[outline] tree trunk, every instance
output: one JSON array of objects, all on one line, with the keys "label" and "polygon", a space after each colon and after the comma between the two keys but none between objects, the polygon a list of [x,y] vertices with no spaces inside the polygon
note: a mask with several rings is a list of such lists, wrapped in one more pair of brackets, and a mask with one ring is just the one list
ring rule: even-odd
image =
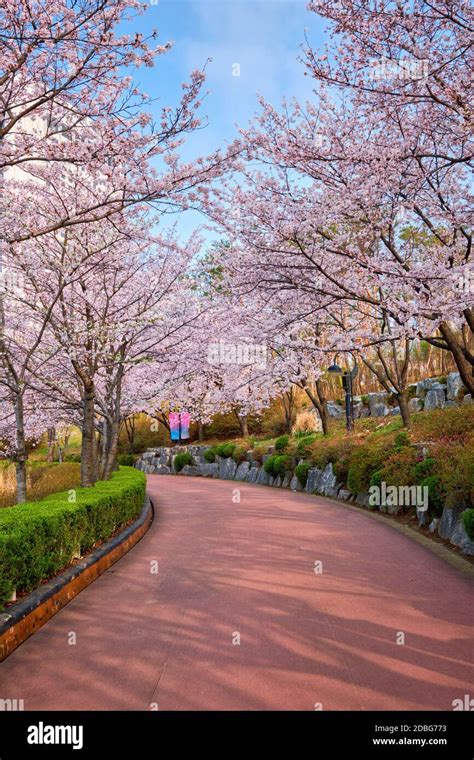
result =
[{"label": "tree trunk", "polygon": [[439,330],[453,356],[454,360],[463,382],[470,394],[474,397],[474,367],[465,357],[462,346],[457,339],[454,332],[447,322],[442,322],[439,326]]},{"label": "tree trunk", "polygon": [[238,415],[241,437],[246,438],[249,436],[248,421],[247,415]]},{"label": "tree trunk", "polygon": [[81,449],[81,487],[89,487],[93,486],[95,478],[95,450],[96,446],[94,424],[95,398],[95,391],[94,384],[91,382],[85,386],[83,400],[82,440]]},{"label": "tree trunk", "polygon": [[23,399],[20,393],[15,400],[16,441],[15,461],[17,488],[17,503],[24,503],[27,499],[27,487],[26,464],[28,456],[26,446],[24,427]]},{"label": "tree trunk", "polygon": [[397,399],[400,409],[402,420],[405,427],[409,428],[411,424],[410,413],[408,402],[408,391],[409,390],[405,389],[400,392],[396,394]]},{"label": "tree trunk", "polygon": [[200,421],[199,420],[197,424],[198,430],[198,438],[199,442],[203,442],[204,440],[204,426],[202,422]]},{"label": "tree trunk", "polygon": [[50,427],[47,431],[48,441],[48,449],[47,462],[51,463],[54,461],[54,457],[56,444],[56,431],[54,427]]},{"label": "tree trunk", "polygon": [[323,434],[328,436],[329,430],[329,418],[327,410],[327,401],[324,395],[321,382],[318,380],[316,383],[316,393],[315,395],[308,386],[304,386],[304,390],[317,410],[320,416],[322,425]]},{"label": "tree trunk", "polygon": [[113,471],[117,470],[117,452],[119,436],[119,420],[115,420],[110,424],[109,422],[110,428],[108,438],[107,456],[102,478],[105,480],[109,480]]}]

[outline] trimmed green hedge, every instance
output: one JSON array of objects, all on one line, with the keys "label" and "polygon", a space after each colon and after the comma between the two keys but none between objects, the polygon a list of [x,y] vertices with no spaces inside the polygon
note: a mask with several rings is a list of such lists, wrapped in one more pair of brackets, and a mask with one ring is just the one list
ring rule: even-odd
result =
[{"label": "trimmed green hedge", "polygon": [[177,454],[174,459],[174,467],[177,473],[181,471],[185,465],[193,465],[193,460],[192,455],[188,452],[183,452]]},{"label": "trimmed green hedge", "polygon": [[[82,488],[50,495],[42,500],[0,509],[0,607],[10,599],[13,591],[30,591],[47,579],[69,565],[73,558],[88,551],[98,542],[108,539],[116,529],[139,515],[144,503],[146,480],[144,473],[129,467],[121,467],[119,471],[113,473],[110,481],[98,481],[93,488]],[[69,502],[75,496],[76,500]]]}]

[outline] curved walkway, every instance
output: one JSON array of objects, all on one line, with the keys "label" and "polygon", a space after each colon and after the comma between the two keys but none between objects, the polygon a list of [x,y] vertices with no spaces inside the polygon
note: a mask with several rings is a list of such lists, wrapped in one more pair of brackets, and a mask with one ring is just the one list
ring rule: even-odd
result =
[{"label": "curved walkway", "polygon": [[[267,709],[352,709],[357,710],[452,709],[452,701],[472,692],[472,610],[469,580],[423,547],[377,521],[325,499],[246,484],[169,476],[149,476],[149,490],[157,509],[154,525],[136,547],[89,587],[0,665],[0,698],[24,699],[26,709]],[[321,561],[322,573],[313,572]]]}]

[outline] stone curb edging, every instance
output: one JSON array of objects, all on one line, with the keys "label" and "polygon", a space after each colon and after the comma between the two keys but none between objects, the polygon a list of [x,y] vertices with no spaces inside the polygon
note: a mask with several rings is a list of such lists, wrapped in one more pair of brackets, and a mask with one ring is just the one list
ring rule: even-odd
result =
[{"label": "stone curb edging", "polygon": [[7,658],[13,651],[40,628],[85,588],[122,557],[146,534],[154,519],[154,505],[146,494],[143,508],[138,518],[124,530],[107,541],[73,566],[60,573],[50,581],[42,585],[0,614],[0,662]]}]

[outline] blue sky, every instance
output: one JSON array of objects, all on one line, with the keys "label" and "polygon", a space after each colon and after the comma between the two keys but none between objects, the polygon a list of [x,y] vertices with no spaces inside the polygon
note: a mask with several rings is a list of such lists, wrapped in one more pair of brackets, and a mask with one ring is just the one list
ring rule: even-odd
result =
[{"label": "blue sky", "polygon": [[[156,106],[177,103],[182,93],[181,84],[194,68],[202,68],[209,57],[213,60],[207,66],[206,89],[210,91],[203,103],[200,116],[207,116],[208,126],[190,137],[182,153],[186,160],[207,153],[231,141],[237,133],[236,124],[245,127],[258,109],[257,95],[262,95],[274,105],[279,105],[283,97],[304,99],[311,95],[311,79],[303,75],[304,67],[298,60],[305,31],[313,45],[320,46],[324,38],[323,20],[306,10],[306,0],[160,0],[156,3],[152,0],[146,12],[133,24],[133,29],[148,33],[157,28],[159,42],[174,41],[174,46],[170,52],[160,58],[155,69],[139,69],[136,80],[141,89],[160,100]],[[180,217],[180,230],[185,236],[203,220],[196,214],[188,213]],[[236,63],[240,68],[240,75],[235,77]]]}]

